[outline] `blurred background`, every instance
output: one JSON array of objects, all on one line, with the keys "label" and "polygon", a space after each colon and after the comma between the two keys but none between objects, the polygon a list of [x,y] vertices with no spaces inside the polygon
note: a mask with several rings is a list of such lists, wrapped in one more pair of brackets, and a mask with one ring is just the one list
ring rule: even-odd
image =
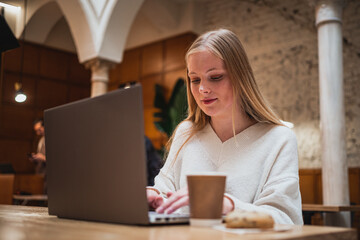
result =
[{"label": "blurred background", "polygon": [[[3,14],[14,35],[18,38],[21,47],[2,53],[2,75],[0,86],[0,163],[10,162],[16,172],[15,189],[36,193],[37,189],[33,174],[34,167],[25,154],[35,151],[39,138],[33,130],[33,121],[42,116],[45,109],[105,92],[94,92],[96,79],[104,78],[106,91],[111,91],[132,82],[140,82],[143,86],[145,130],[156,149],[160,150],[167,141],[167,134],[159,130],[154,123],[159,120],[153,114],[160,111],[154,104],[156,94],[155,85],[159,86],[166,102],[170,99],[175,85],[179,79],[186,79],[185,52],[194,39],[203,32],[223,27],[231,29],[238,35],[246,50],[261,90],[281,119],[292,123],[298,140],[300,173],[303,203],[322,203],[321,186],[321,149],[318,60],[318,35],[315,23],[315,9],[319,1],[294,0],[290,1],[276,0],[136,0],[73,1],[59,0],[1,0]],[[360,0],[343,1],[342,34],[344,77],[344,94],[346,129],[346,158],[349,169],[350,199],[352,203],[360,204],[360,59]],[[20,104],[14,100],[16,82],[20,82],[28,99]]]}]

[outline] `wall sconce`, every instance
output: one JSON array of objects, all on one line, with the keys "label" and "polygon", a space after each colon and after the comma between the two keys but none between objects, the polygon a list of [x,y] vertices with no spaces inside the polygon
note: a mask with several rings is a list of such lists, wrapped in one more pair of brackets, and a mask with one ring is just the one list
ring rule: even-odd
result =
[{"label": "wall sconce", "polygon": [[26,101],[27,97],[25,93],[23,92],[22,88],[22,84],[20,82],[16,82],[15,85],[15,101],[19,103],[21,103],[25,101]]}]

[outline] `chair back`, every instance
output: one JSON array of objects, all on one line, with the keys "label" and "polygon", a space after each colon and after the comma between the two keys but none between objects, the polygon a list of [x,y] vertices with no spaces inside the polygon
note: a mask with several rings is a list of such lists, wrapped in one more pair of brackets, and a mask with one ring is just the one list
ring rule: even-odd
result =
[{"label": "chair back", "polygon": [[13,201],[14,183],[14,174],[0,174],[0,204],[7,204],[11,205]]}]

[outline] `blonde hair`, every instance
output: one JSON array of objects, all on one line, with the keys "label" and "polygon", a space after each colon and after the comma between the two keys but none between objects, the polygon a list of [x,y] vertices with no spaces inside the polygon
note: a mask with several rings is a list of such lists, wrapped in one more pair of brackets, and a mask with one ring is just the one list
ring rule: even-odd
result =
[{"label": "blonde hair", "polygon": [[[248,117],[258,122],[272,123],[278,125],[283,125],[280,120],[262,96],[254,77],[252,69],[245,51],[239,39],[232,31],[225,29],[220,29],[205,33],[198,37],[193,43],[188,50],[185,57],[186,63],[190,55],[199,52],[208,51],[224,61],[225,67],[229,75],[233,88],[234,99],[233,110],[233,130],[235,136],[234,110],[237,106],[244,110]],[[186,83],[187,89],[188,111],[188,117],[183,121],[190,121],[193,123],[186,140],[179,149],[175,158],[176,159],[181,149],[189,140],[193,136],[210,122],[210,117],[205,114],[196,103],[191,91],[189,77],[187,77]],[[176,131],[176,128],[166,146],[168,152]]]}]

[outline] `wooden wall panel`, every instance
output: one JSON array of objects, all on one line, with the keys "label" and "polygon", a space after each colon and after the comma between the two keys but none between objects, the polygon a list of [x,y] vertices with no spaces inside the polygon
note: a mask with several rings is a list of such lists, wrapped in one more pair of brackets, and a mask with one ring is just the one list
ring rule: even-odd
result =
[{"label": "wooden wall panel", "polygon": [[4,70],[7,71],[14,71],[19,72],[21,67],[21,58],[22,48],[21,47],[5,52],[4,55]]},{"label": "wooden wall panel", "polygon": [[69,80],[74,83],[78,83],[90,87],[90,84],[91,74],[89,70],[85,68],[85,67],[83,64],[79,63],[78,57],[75,55],[70,55],[69,58],[69,63],[70,61],[69,68]]},{"label": "wooden wall panel", "polygon": [[108,92],[118,89],[119,84],[114,82],[110,83],[108,85]]},{"label": "wooden wall panel", "polygon": [[[123,83],[133,81],[138,81],[140,77],[140,58],[141,50],[139,49],[132,49],[134,50],[129,50],[124,52],[123,61],[110,71],[109,84],[109,85],[113,85],[112,89],[116,89],[120,83]],[[115,85],[117,86],[115,88],[114,85]]]},{"label": "wooden wall panel", "polygon": [[316,191],[315,193],[316,199],[315,203],[320,204],[324,203],[323,202],[322,189],[322,178],[321,169],[316,169],[314,170],[316,186],[317,187],[315,191]]},{"label": "wooden wall panel", "polygon": [[124,53],[123,64],[121,64],[120,69],[120,79],[119,83],[121,83],[133,81],[138,81],[140,77],[140,54],[141,54],[139,49],[134,49]]},{"label": "wooden wall panel", "polygon": [[[302,197],[302,203],[310,203],[321,204],[323,203],[322,192],[322,180],[321,169],[299,169],[300,184],[300,188]],[[360,204],[360,168],[349,168],[349,181],[350,203]]]},{"label": "wooden wall panel", "polygon": [[90,97],[90,87],[87,88],[75,86],[71,86],[69,89],[69,95],[68,102],[72,102],[78,100]]},{"label": "wooden wall panel", "polygon": [[[110,91],[116,89],[120,83],[122,78],[121,74],[121,67],[123,63],[119,64],[117,64],[112,70],[111,68],[109,72],[109,76],[108,91]],[[138,71],[135,72],[138,73]]]},{"label": "wooden wall panel", "polygon": [[300,190],[302,198],[302,203],[315,203],[316,201],[315,192],[316,187],[315,186],[315,176],[312,174],[303,174],[300,179]]},{"label": "wooden wall panel", "polygon": [[[24,93],[27,95],[27,98],[25,102],[21,103],[22,106],[25,106],[34,107],[36,103],[36,86],[38,79],[36,76],[29,76],[23,75],[21,80]],[[14,102],[14,97],[13,100]],[[19,104],[18,102],[17,104]]]},{"label": "wooden wall panel", "polygon": [[300,179],[300,189],[302,197],[302,202],[305,203],[318,203],[318,204],[322,203],[322,196],[321,175],[321,170],[319,169],[300,169],[299,173]]},{"label": "wooden wall panel", "polygon": [[155,139],[159,141],[163,141],[161,140],[165,137],[164,136],[159,130],[157,130],[154,124],[155,119],[153,115],[157,110],[154,108],[148,108],[144,109],[144,118],[146,119],[145,122],[145,135],[147,136],[151,136],[151,139]]},{"label": "wooden wall panel", "polygon": [[16,73],[10,72],[5,72],[3,75],[2,90],[1,88],[2,94],[2,101],[4,101],[10,103],[14,103],[15,101],[14,99],[15,95],[15,91],[14,84],[20,80],[20,75]]},{"label": "wooden wall panel", "polygon": [[33,151],[31,145],[29,141],[15,140],[4,140],[0,139],[0,146],[2,146],[0,149],[0,162],[5,163],[12,163],[14,169],[16,173],[31,172],[35,171],[34,170],[34,166],[28,159],[26,153],[29,153]]},{"label": "wooden wall panel", "polygon": [[68,75],[69,61],[69,56],[67,53],[60,51],[53,50],[45,48],[43,48],[42,50],[41,48],[40,65],[40,75],[47,78],[63,80],[67,80]]},{"label": "wooden wall panel", "polygon": [[[43,110],[47,108],[52,107],[76,100],[81,99],[90,95],[90,71],[85,69],[81,64],[77,62],[77,56],[74,54],[48,48],[36,44],[24,42],[24,58],[21,57],[22,49],[20,48],[8,51],[4,55],[4,77],[2,81],[0,115],[0,161],[12,162],[17,172],[30,173],[34,172],[34,166],[27,158],[26,153],[36,151],[38,139],[33,130],[33,122],[35,118],[43,117]],[[23,103],[15,103],[14,98],[15,92],[14,83],[20,80],[22,81],[24,91],[27,95],[27,101]],[[21,61],[23,61],[23,66],[21,69]]]},{"label": "wooden wall panel", "polygon": [[165,96],[167,100],[169,100],[171,96],[172,91],[176,83],[179,78],[186,79],[186,68],[183,68],[183,69],[167,72],[166,71],[163,83],[163,84],[165,92]]},{"label": "wooden wall panel", "polygon": [[0,133],[2,136],[6,136],[10,138],[18,138],[31,139],[33,134],[32,125],[34,117],[34,112],[30,109],[20,106],[4,105],[1,110],[2,122],[0,128]]},{"label": "wooden wall panel", "polygon": [[14,174],[0,174],[0,204],[4,204],[11,205],[12,203],[13,196],[14,178],[15,177]]},{"label": "wooden wall panel", "polygon": [[360,168],[356,168],[352,169],[349,169],[349,182],[350,198],[350,202],[355,204],[360,205]]},{"label": "wooden wall panel", "polygon": [[165,71],[170,71],[183,68],[185,67],[185,54],[188,49],[192,43],[195,39],[195,35],[193,34],[186,34],[173,38],[169,39],[165,41]]},{"label": "wooden wall panel", "polygon": [[40,49],[37,45],[29,43],[25,43],[20,42],[20,47],[6,52],[5,54],[4,52],[4,70],[8,71],[19,72],[21,71],[21,66],[22,56],[23,58],[23,69],[22,69],[24,73],[35,75],[39,74],[39,65],[38,65],[40,57]]},{"label": "wooden wall panel", "polygon": [[126,51],[125,50],[123,61],[113,69],[110,73],[109,90],[117,89],[120,84],[133,81],[142,83],[143,88],[143,92],[145,127],[146,134],[150,139],[155,147],[159,150],[166,142],[166,136],[155,128],[153,114],[156,110],[153,105],[155,94],[155,82],[163,86],[166,99],[169,100],[173,88],[178,78],[186,78],[186,68],[184,59],[185,53],[187,49],[196,37],[194,34],[190,33],[167,39]]},{"label": "wooden wall panel", "polygon": [[24,44],[24,55],[23,72],[28,74],[35,75],[39,75],[40,68],[39,70],[40,53],[41,49],[38,46],[30,44],[26,44],[25,46]]},{"label": "wooden wall panel", "polygon": [[159,43],[152,44],[142,48],[142,56],[141,73],[141,77],[149,76],[149,75],[162,73],[163,69],[163,43],[161,42],[157,42]]},{"label": "wooden wall panel", "polygon": [[33,194],[43,194],[44,186],[44,178],[42,175],[32,174],[18,174],[15,176],[14,187],[14,192],[19,192],[21,191]]},{"label": "wooden wall panel", "polygon": [[162,82],[162,75],[158,74],[159,75],[153,75],[149,77],[142,78],[141,81],[142,86],[143,90],[143,106],[146,108],[152,108],[154,103],[155,96],[155,92],[154,87],[155,89],[155,84],[161,84]]},{"label": "wooden wall panel", "polygon": [[68,85],[57,82],[45,80],[40,80],[39,82],[38,80],[37,91],[37,106],[43,110],[49,108],[61,105],[67,102],[67,86]]}]

